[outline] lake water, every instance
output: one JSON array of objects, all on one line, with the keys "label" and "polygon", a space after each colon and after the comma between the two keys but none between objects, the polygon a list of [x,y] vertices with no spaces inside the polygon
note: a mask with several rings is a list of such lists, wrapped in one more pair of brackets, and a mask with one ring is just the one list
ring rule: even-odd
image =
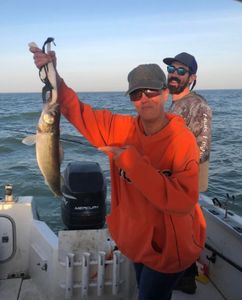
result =
[{"label": "lake water", "polygon": [[[36,162],[34,146],[27,146],[22,143],[23,138],[35,130],[42,107],[41,93],[0,93],[0,196],[4,195],[4,186],[8,183],[13,184],[15,196],[33,196],[37,205],[40,217],[56,232],[63,227],[60,210],[60,200],[52,196],[41,175]],[[209,176],[209,188],[206,194],[211,197],[215,197],[224,202],[228,194],[231,198],[233,194],[236,198],[229,205],[237,214],[242,215],[242,90],[200,90],[199,93],[206,98],[213,111],[212,142]],[[62,141],[65,153],[62,165],[63,170],[69,161],[97,161],[103,170],[108,184],[108,193],[107,202],[110,202],[110,192],[109,187],[110,181],[108,160],[103,153],[90,146],[86,140],[62,117],[61,122],[61,136],[66,140],[73,140],[77,142]],[[132,106],[122,92],[78,93],[81,99],[96,108],[108,108],[117,113],[130,114],[134,113]]]}]

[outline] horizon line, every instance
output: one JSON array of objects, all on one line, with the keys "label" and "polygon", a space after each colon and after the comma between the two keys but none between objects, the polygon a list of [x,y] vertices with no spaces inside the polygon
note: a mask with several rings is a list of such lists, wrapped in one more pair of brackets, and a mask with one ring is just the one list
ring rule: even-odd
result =
[{"label": "horizon line", "polygon": [[[124,93],[125,95],[126,91],[119,90],[115,91],[105,91],[102,90],[98,91],[74,91],[77,93]],[[41,91],[24,92],[20,91],[0,91],[0,94],[31,94],[35,93],[37,94],[41,94]],[[202,89],[197,89],[193,91],[217,90],[242,90],[242,88],[204,88]]]}]

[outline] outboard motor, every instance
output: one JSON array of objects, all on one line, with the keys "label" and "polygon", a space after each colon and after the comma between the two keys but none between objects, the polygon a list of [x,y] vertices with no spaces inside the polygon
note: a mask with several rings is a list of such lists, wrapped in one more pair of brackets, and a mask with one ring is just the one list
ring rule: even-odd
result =
[{"label": "outboard motor", "polygon": [[68,164],[63,174],[62,192],[63,194],[61,207],[62,219],[68,229],[99,229],[103,227],[105,223],[106,207],[105,201],[107,189],[105,178],[99,164],[96,162],[82,162],[76,161]]}]

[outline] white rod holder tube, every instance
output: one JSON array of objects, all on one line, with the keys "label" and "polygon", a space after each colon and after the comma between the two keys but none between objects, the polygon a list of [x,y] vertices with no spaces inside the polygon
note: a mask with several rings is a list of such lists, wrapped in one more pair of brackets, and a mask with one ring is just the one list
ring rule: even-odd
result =
[{"label": "white rod holder tube", "polygon": [[98,268],[97,273],[98,271],[97,278],[97,296],[101,296],[103,293],[104,284],[105,272],[105,252],[103,251],[99,251],[98,256]]},{"label": "white rod holder tube", "polygon": [[119,286],[120,274],[120,266],[121,252],[118,250],[117,250],[113,252],[113,274],[112,291],[113,295],[117,295]]},{"label": "white rod holder tube", "polygon": [[90,262],[90,253],[86,252],[84,252],[82,258],[82,278],[81,289],[81,293],[82,297],[87,296],[88,294],[89,280]]},{"label": "white rod holder tube", "polygon": [[66,257],[66,271],[65,288],[65,299],[71,299],[73,294],[73,274],[74,258],[74,254],[72,253],[68,253],[68,255]]}]

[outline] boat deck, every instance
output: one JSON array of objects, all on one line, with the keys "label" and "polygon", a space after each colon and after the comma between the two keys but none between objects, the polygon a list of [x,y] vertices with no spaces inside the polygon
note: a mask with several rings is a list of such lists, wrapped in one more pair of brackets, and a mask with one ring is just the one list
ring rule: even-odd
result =
[{"label": "boat deck", "polygon": [[208,283],[204,284],[197,282],[197,287],[196,294],[192,295],[188,294],[178,291],[174,291],[173,293],[172,300],[206,300],[210,299],[217,300],[226,300],[226,298],[217,290],[213,284],[209,281]]},{"label": "boat deck", "polygon": [[[23,280],[20,278],[16,278],[12,279],[0,280],[0,299],[3,300],[46,300],[41,295],[37,288],[34,285],[31,279],[27,279]],[[226,300],[216,289],[211,282],[204,284],[197,282],[197,287],[198,285],[197,291],[195,295],[190,295],[183,293],[179,291],[174,291],[173,293],[172,300],[204,300],[208,299],[219,300]]]},{"label": "boat deck", "polygon": [[20,278],[16,278],[12,279],[0,280],[0,299],[3,300],[45,300],[32,282],[32,280],[30,279],[24,280]]}]

